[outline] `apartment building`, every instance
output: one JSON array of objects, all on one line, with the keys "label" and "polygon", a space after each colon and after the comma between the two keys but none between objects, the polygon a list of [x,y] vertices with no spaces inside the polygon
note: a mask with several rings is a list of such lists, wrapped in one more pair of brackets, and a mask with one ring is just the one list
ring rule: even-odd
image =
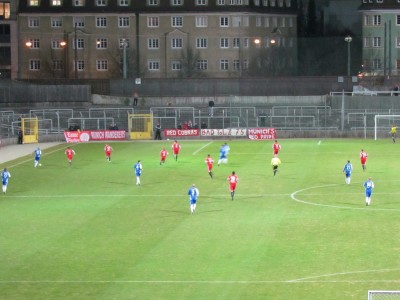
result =
[{"label": "apartment building", "polygon": [[18,65],[18,56],[11,52],[11,48],[16,49],[17,43],[17,1],[9,1],[0,0],[0,78],[11,78],[12,75],[16,77],[16,69],[12,69],[12,66]]},{"label": "apartment building", "polygon": [[79,79],[158,78],[178,78],[197,77],[218,78],[286,74],[296,73],[297,64],[297,8],[293,0],[113,0],[20,0],[18,15],[19,41],[19,78],[24,79],[64,78]]},{"label": "apartment building", "polygon": [[365,75],[376,76],[381,76],[400,75],[400,0],[360,0],[361,4],[359,10],[362,17],[362,36],[363,42],[362,46],[363,72]]}]

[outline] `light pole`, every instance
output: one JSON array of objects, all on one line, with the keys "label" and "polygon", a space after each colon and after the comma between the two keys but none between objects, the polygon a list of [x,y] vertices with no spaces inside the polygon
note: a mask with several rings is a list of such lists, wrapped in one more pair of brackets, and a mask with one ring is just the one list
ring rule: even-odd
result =
[{"label": "light pole", "polygon": [[345,40],[345,43],[346,41],[348,45],[347,46],[347,56],[348,54],[347,63],[347,76],[350,76],[351,57],[350,44],[352,41],[352,37],[348,35],[349,36],[346,36],[344,40]]},{"label": "light pole", "polygon": [[123,79],[126,79],[127,77],[127,62],[126,51],[128,44],[128,43],[127,39],[123,38],[120,43],[123,48]]}]

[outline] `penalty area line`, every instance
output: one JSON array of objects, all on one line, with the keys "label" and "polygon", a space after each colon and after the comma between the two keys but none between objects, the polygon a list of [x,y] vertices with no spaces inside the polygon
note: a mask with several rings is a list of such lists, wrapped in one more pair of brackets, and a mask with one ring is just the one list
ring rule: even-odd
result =
[{"label": "penalty area line", "polygon": [[208,146],[213,143],[212,141],[203,146],[199,148],[199,149],[192,153],[194,154],[191,155],[195,155],[202,150]]}]

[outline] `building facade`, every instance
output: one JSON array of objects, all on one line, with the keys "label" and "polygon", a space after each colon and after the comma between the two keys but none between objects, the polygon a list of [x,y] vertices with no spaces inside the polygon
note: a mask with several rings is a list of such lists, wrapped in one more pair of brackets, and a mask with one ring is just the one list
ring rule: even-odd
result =
[{"label": "building facade", "polygon": [[400,75],[400,1],[396,0],[361,0],[361,5],[359,9],[362,19],[362,32],[363,46],[362,50],[363,62],[363,74],[373,76],[381,76]]},{"label": "building facade", "polygon": [[0,0],[0,78],[10,78],[17,75],[15,69],[11,67],[18,65],[18,56],[10,49],[17,49],[17,13],[18,1],[6,1]]},{"label": "building facade", "polygon": [[23,79],[67,78],[72,79],[160,78],[177,78],[200,77],[217,78],[284,74],[295,75],[297,66],[297,8],[294,0],[111,0],[20,0],[18,13],[19,51],[18,78]]}]

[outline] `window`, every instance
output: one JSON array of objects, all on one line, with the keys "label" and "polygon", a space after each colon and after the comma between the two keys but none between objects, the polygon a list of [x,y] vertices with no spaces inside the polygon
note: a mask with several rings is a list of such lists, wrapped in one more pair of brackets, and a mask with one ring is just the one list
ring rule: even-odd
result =
[{"label": "window", "polygon": [[[84,60],[77,60],[76,65],[77,70],[80,71],[84,71],[85,67],[85,63]],[[75,69],[75,60],[74,62],[74,71]]]},{"label": "window", "polygon": [[106,38],[100,38],[96,39],[96,48],[99,49],[107,49],[108,45],[108,39]]},{"label": "window", "polygon": [[84,49],[84,40],[83,38],[79,38],[75,40],[73,40],[73,49],[77,49],[80,50]]},{"label": "window", "polygon": [[148,27],[159,27],[159,18],[157,17],[148,17],[147,19],[147,23]]},{"label": "window", "polygon": [[286,19],[287,18],[283,17],[281,19],[281,27],[286,27]]},{"label": "window", "polygon": [[147,0],[148,7],[149,6],[158,6],[159,5],[159,1],[157,0]]},{"label": "window", "polygon": [[240,38],[233,38],[232,43],[233,48],[240,48]]},{"label": "window", "polygon": [[241,17],[239,16],[233,16],[232,19],[232,27],[241,27]]},{"label": "window", "polygon": [[225,5],[225,0],[217,0],[217,5]]},{"label": "window", "polygon": [[396,25],[400,25],[400,15],[396,15]]},{"label": "window", "polygon": [[28,27],[32,28],[39,27],[40,21],[39,23],[39,18],[37,17],[28,17]]},{"label": "window", "polygon": [[207,0],[196,0],[196,5],[207,5]]},{"label": "window", "polygon": [[372,20],[371,16],[367,15],[365,16],[364,17],[364,24],[365,26],[369,26],[372,25]]},{"label": "window", "polygon": [[171,0],[171,5],[174,6],[178,6],[183,5],[183,0]]},{"label": "window", "polygon": [[119,17],[118,20],[118,25],[120,28],[125,27],[125,28],[130,26],[130,21],[129,17]]},{"label": "window", "polygon": [[180,17],[172,17],[171,20],[171,24],[172,22],[171,26],[174,27],[182,27],[183,25],[183,19],[180,15]]},{"label": "window", "polygon": [[11,14],[10,7],[10,3],[8,2],[0,2],[0,18],[5,19],[9,19],[10,17],[10,12]]},{"label": "window", "polygon": [[171,69],[174,71],[181,71],[182,69],[182,62],[180,61],[172,61],[171,64]]},{"label": "window", "polygon": [[221,59],[220,62],[220,70],[228,70],[229,68],[229,63],[227,59]]},{"label": "window", "polygon": [[372,38],[368,37],[365,37],[364,40],[364,47],[367,48],[372,46]]},{"label": "window", "polygon": [[183,39],[181,38],[172,38],[171,41],[171,48],[174,49],[179,49],[183,48]]},{"label": "window", "polygon": [[64,64],[63,60],[53,60],[53,70],[56,71],[62,71],[64,68]]},{"label": "window", "polygon": [[240,61],[236,59],[234,59],[232,65],[233,63],[233,69],[237,71],[238,70],[240,70]]},{"label": "window", "polygon": [[294,23],[293,20],[293,19],[291,16],[289,19],[289,27],[292,28]]},{"label": "window", "polygon": [[52,17],[51,20],[51,27],[55,28],[59,28],[63,26],[62,17]]},{"label": "window", "polygon": [[383,3],[383,0],[377,0],[377,3]]},{"label": "window", "polygon": [[155,38],[149,38],[148,41],[148,49],[159,49],[159,39]]},{"label": "window", "polygon": [[400,48],[400,37],[398,37],[400,36],[396,37],[396,47],[399,48]]},{"label": "window", "polygon": [[[255,19],[256,23],[256,27],[261,27],[262,25],[262,20],[261,16],[256,16],[256,21]],[[269,17],[264,17],[267,18]]]},{"label": "window", "polygon": [[207,27],[208,25],[208,17],[206,16],[196,16],[196,27]]},{"label": "window", "polygon": [[100,60],[96,60],[96,70],[99,71],[107,71],[108,69],[108,60],[104,59]]},{"label": "window", "polygon": [[107,17],[96,17],[96,27],[101,28],[103,28],[107,27]]},{"label": "window", "polygon": [[73,22],[74,28],[84,28],[85,26],[85,18],[83,17],[73,17]]},{"label": "window", "polygon": [[196,62],[196,66],[197,70],[207,70],[208,68],[208,61],[206,60],[197,60]]},{"label": "window", "polygon": [[52,5],[50,6],[61,6],[62,4],[62,0],[51,0],[50,4]]},{"label": "window", "polygon": [[29,60],[29,70],[36,71],[41,69],[41,64],[40,60],[32,59],[33,60]]},{"label": "window", "polygon": [[197,38],[196,41],[196,48],[198,48],[203,49],[208,47],[208,42],[207,38]]},{"label": "window", "polygon": [[400,68],[400,61],[398,58],[396,61],[396,69],[399,70]]},{"label": "window", "polygon": [[381,44],[381,37],[373,37],[373,47],[379,47],[383,46]]},{"label": "window", "polygon": [[30,39],[28,43],[29,43],[30,46],[27,46],[31,49],[39,49],[40,47],[40,40],[38,39]]},{"label": "window", "polygon": [[381,16],[379,15],[374,15],[373,18],[373,25],[377,26],[381,25]]},{"label": "window", "polygon": [[55,39],[51,41],[51,45],[52,49],[61,49],[65,47],[66,46],[66,42],[60,39]]},{"label": "window", "polygon": [[96,0],[96,6],[107,6],[107,0]]},{"label": "window", "polygon": [[229,48],[229,42],[228,38],[221,38],[220,41],[220,48]]},{"label": "window", "polygon": [[148,70],[153,71],[158,71],[160,68],[160,63],[159,61],[151,60],[149,61],[148,62]]},{"label": "window", "polygon": [[220,17],[220,27],[228,27],[229,25],[229,21],[228,17]]},{"label": "window", "polygon": [[28,5],[31,6],[39,6],[40,2],[39,0],[29,0]]},{"label": "window", "polygon": [[129,6],[130,2],[129,4],[129,0],[119,0],[119,6]]},{"label": "window", "polygon": [[85,0],[74,0],[73,3],[74,6],[84,6],[85,4]]},{"label": "window", "polygon": [[377,58],[375,59],[373,59],[372,63],[372,67],[374,70],[377,69],[381,69],[382,67],[381,60]]}]

